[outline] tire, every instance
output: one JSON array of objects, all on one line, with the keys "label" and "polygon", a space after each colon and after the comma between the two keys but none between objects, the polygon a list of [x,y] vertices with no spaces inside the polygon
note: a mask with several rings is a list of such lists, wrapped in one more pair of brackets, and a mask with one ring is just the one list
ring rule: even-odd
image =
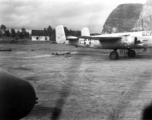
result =
[{"label": "tire", "polygon": [[117,52],[115,51],[114,51],[110,53],[110,59],[113,60],[118,60],[119,56]]},{"label": "tire", "polygon": [[136,52],[133,50],[129,50],[128,53],[128,57],[135,57],[136,56]]}]

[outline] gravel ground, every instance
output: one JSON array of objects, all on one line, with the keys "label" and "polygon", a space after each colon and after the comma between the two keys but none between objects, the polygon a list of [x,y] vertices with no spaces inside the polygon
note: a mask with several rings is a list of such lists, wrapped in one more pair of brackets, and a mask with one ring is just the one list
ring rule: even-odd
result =
[{"label": "gravel ground", "polygon": [[[53,109],[56,106],[62,107],[62,113],[60,117],[61,120],[140,120],[144,107],[151,103],[152,95],[152,81],[151,83],[152,75],[152,57],[150,49],[145,53],[140,50],[137,51],[137,58],[130,58],[121,55],[119,60],[113,61],[109,60],[109,54],[110,50],[85,49],[62,45],[52,44],[38,44],[34,43],[32,44],[4,44],[0,45],[1,48],[10,48],[13,50],[10,52],[0,52],[0,68],[1,68],[27,80],[32,84],[36,92],[38,98],[38,103],[30,114],[21,120],[49,120]],[[52,55],[52,52],[57,52],[60,51],[69,51],[72,53],[65,55]],[[64,104],[57,102],[60,98]]]}]

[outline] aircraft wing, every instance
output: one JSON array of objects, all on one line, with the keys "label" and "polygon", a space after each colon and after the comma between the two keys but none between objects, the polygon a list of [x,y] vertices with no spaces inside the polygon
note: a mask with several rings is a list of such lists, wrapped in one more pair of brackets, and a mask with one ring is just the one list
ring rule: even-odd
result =
[{"label": "aircraft wing", "polygon": [[115,36],[108,36],[110,37],[106,36],[81,36],[78,38],[86,39],[90,39],[102,41],[116,41],[121,39],[123,37],[117,37],[119,36],[113,37]]},{"label": "aircraft wing", "polygon": [[78,37],[72,36],[67,36],[67,38],[65,39],[70,40],[78,40]]}]

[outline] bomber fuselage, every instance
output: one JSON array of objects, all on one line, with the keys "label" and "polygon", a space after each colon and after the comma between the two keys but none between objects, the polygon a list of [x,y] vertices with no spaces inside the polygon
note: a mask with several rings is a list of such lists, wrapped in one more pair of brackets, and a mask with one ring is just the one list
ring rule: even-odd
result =
[{"label": "bomber fuselage", "polygon": [[[115,34],[102,35],[94,36],[98,38],[101,37],[106,37],[107,35],[107,37],[111,36],[109,37],[121,36],[121,38],[117,40],[113,41],[114,40],[107,40],[107,41],[105,40],[103,41],[99,39],[84,38],[78,37],[78,39],[76,40],[70,40],[70,41],[68,40],[64,43],[67,44],[79,47],[87,47],[101,49],[129,49],[127,48],[131,49],[148,48],[152,47],[152,32],[148,32],[144,31],[145,32],[139,32],[125,33]],[[124,37],[123,34],[125,34]],[[125,36],[127,34],[129,35]]]}]

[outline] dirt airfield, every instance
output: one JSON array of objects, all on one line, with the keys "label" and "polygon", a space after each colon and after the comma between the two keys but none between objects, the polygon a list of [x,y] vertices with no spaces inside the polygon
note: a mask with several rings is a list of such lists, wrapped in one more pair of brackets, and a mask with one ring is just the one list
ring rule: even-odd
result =
[{"label": "dirt airfield", "polygon": [[[35,90],[38,98],[38,103],[30,114],[21,120],[49,120],[53,109],[56,105],[56,101],[61,97],[61,93],[66,92],[67,94],[65,97],[63,94],[64,100],[64,104],[60,118],[60,120],[140,120],[142,114],[143,108],[151,103],[152,99],[152,59],[151,50],[144,52],[138,49],[136,58],[129,58],[125,55],[121,55],[119,60],[115,60],[113,61],[109,59],[110,50],[87,49],[77,48],[71,46],[52,44],[48,43],[44,43],[20,44],[1,44],[0,48],[11,48],[13,51],[4,52],[0,52],[0,68],[4,70],[8,71],[16,75],[25,79],[31,83]],[[72,54],[60,55],[52,55],[52,52],[58,52],[61,51],[70,51]]]}]

